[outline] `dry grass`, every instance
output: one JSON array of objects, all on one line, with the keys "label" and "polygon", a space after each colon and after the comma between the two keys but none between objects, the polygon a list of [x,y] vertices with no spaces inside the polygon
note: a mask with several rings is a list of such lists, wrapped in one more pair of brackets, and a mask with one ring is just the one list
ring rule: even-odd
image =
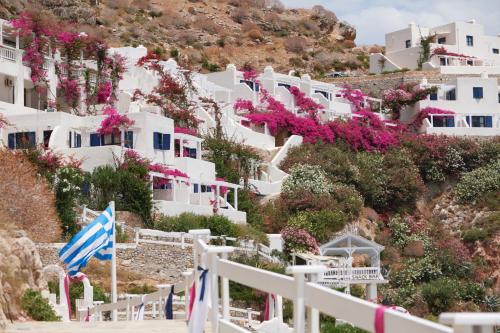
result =
[{"label": "dry grass", "polygon": [[60,239],[61,234],[60,223],[55,208],[55,198],[46,180],[37,174],[34,166],[25,158],[19,154],[4,149],[0,151],[0,210],[5,218],[4,223],[11,224],[26,231],[31,239],[36,242],[53,242]]}]

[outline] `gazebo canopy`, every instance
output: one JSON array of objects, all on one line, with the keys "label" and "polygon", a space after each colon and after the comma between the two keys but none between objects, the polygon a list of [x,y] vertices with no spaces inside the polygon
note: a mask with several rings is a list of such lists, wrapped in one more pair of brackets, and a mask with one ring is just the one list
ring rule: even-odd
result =
[{"label": "gazebo canopy", "polygon": [[348,232],[327,243],[323,244],[320,248],[321,255],[327,256],[338,255],[344,256],[348,256],[354,253],[359,254],[366,254],[373,255],[374,253],[379,254],[384,250],[384,246],[383,246],[365,238],[350,232]]}]

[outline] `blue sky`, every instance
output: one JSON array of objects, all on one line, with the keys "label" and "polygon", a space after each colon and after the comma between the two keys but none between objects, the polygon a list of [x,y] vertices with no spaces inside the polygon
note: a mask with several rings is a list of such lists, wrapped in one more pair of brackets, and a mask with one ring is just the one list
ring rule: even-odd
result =
[{"label": "blue sky", "polygon": [[404,28],[412,21],[423,26],[436,26],[454,21],[474,19],[479,23],[484,24],[487,35],[497,35],[500,31],[500,0],[396,0],[281,0],[286,7],[296,7],[307,8],[317,4],[321,5],[335,12],[338,17],[354,25],[358,31],[356,42],[361,45],[377,43],[383,46],[385,33]]}]

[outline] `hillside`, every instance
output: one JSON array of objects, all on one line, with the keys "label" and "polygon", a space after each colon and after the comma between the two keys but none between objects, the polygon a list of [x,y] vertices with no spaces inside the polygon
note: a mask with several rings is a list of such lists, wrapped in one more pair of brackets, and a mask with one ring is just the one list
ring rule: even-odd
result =
[{"label": "hillside", "polygon": [[278,71],[288,72],[291,68],[319,76],[334,70],[340,71],[362,69],[368,66],[366,50],[357,48],[355,43],[356,31],[354,27],[338,19],[334,13],[316,5],[311,10],[299,9],[285,9],[279,0],[181,0],[177,1],[167,0],[150,1],[146,0],[35,0],[0,0],[0,18],[9,19],[25,9],[45,11],[74,24],[76,30],[103,37],[111,46],[138,45],[142,44],[163,53],[165,57],[173,56],[187,62],[198,70],[212,71],[223,69],[228,62],[241,66],[248,62],[258,69],[271,65]]}]

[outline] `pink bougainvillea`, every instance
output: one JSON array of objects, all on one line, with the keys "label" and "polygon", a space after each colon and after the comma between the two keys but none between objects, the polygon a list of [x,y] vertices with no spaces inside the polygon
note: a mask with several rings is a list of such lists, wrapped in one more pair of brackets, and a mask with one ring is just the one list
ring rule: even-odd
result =
[{"label": "pink bougainvillea", "polygon": [[[156,163],[158,164],[153,164],[149,165],[149,171],[156,172],[162,174],[166,177],[183,178],[185,178],[184,182],[185,181],[190,177],[185,173],[177,169],[172,169],[162,164],[160,164]],[[171,182],[171,179],[157,177],[153,177],[153,184],[155,188],[158,188]]]},{"label": "pink bougainvillea", "polygon": [[10,125],[8,121],[5,118],[1,112],[0,114],[0,129],[3,128],[4,128]]},{"label": "pink bougainvillea", "polygon": [[[220,190],[219,196],[224,196],[228,191],[228,187],[224,186],[219,186],[219,192]],[[225,179],[220,177],[216,177],[216,181],[220,181],[224,182],[226,181]],[[216,188],[216,185],[211,185],[211,187],[215,192]]]},{"label": "pink bougainvillea", "polygon": [[476,57],[471,56],[467,56],[467,55],[450,52],[448,52],[444,45],[433,50],[432,55],[441,55],[457,57],[464,58],[469,58],[471,59]]},{"label": "pink bougainvillea", "polygon": [[76,109],[80,96],[80,88],[79,84],[77,80],[71,79],[64,77],[59,78],[58,88],[62,91],[62,95],[65,102],[72,107]]},{"label": "pink bougainvillea", "polygon": [[98,86],[97,95],[97,103],[100,104],[107,103],[109,100],[111,96],[112,92],[112,84],[110,81],[106,81],[104,82]]},{"label": "pink bougainvillea", "polygon": [[299,112],[306,113],[312,119],[317,119],[319,112],[324,109],[323,105],[317,103],[313,100],[305,95],[305,93],[301,91],[298,87],[293,86],[288,90],[294,97],[295,104],[299,110]]},{"label": "pink bougainvillea", "polygon": [[190,128],[176,126],[175,128],[174,126],[174,133],[180,133],[189,135],[194,136],[198,136],[198,132],[194,129]]},{"label": "pink bougainvillea", "polygon": [[257,110],[254,106],[252,101],[248,100],[240,99],[241,98],[237,99],[233,107],[235,111],[241,111],[245,113],[253,113],[257,111]]},{"label": "pink bougainvillea", "polygon": [[383,92],[382,96],[383,104],[391,110],[392,112],[393,119],[399,119],[400,113],[404,107],[411,106],[420,101],[426,99],[428,95],[437,91],[437,87],[433,87],[421,88],[418,84],[414,83],[404,84],[394,89],[388,89]]},{"label": "pink bougainvillea", "polygon": [[243,76],[244,80],[252,81],[256,81],[258,75],[256,71],[250,64],[247,63],[239,70],[243,72]]},{"label": "pink bougainvillea", "polygon": [[304,229],[287,226],[281,231],[281,235],[285,243],[284,250],[285,253],[290,254],[293,252],[299,253],[302,252],[310,252],[314,254],[319,254],[319,246],[316,240],[308,231]]},{"label": "pink bougainvillea", "polygon": [[362,110],[366,108],[366,106],[364,103],[368,95],[364,94],[361,90],[357,89],[353,89],[350,85],[346,84],[341,91],[341,96],[346,99],[351,103],[354,108],[354,111],[357,112]]},{"label": "pink bougainvillea", "polygon": [[130,119],[125,115],[119,114],[115,108],[109,106],[104,109],[103,113],[107,116],[101,123],[98,131],[101,135],[105,134],[109,134],[118,132],[121,128],[127,128],[133,125],[134,121]]},{"label": "pink bougainvillea", "polygon": [[452,115],[456,114],[453,111],[440,109],[438,108],[430,107],[426,107],[420,111],[412,122],[412,123],[408,125],[410,129],[411,128],[415,130],[418,130],[422,124],[424,120],[432,115],[444,115],[442,116],[433,116],[434,120],[438,119],[443,121],[447,118],[446,115]]}]

